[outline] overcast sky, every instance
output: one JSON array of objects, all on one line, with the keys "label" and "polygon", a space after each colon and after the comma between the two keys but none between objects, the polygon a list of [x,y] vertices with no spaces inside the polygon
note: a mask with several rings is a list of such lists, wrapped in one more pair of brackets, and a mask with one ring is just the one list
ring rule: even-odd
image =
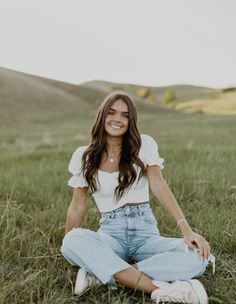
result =
[{"label": "overcast sky", "polygon": [[87,81],[97,79],[101,80],[157,86],[172,84],[193,84],[213,87],[236,86],[236,1],[231,0],[62,0],[0,0],[0,66],[37,75],[78,84]]}]

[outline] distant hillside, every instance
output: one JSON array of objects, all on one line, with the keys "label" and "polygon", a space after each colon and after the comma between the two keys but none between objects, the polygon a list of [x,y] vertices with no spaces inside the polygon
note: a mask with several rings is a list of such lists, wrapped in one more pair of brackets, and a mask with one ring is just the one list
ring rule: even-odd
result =
[{"label": "distant hillside", "polygon": [[0,68],[0,105],[1,109],[0,114],[0,120],[3,121],[19,120],[34,121],[46,120],[54,117],[59,119],[62,116],[69,115],[75,111],[86,111],[93,107],[92,103],[101,97],[100,92],[91,88],[87,89],[80,86],[65,83],[51,80],[45,78],[29,75],[3,68]]},{"label": "distant hillside", "polygon": [[46,121],[53,119],[61,120],[61,118],[76,119],[81,115],[97,108],[107,94],[115,90],[121,90],[130,94],[135,101],[139,111],[148,112],[158,112],[162,111],[167,112],[177,110],[188,112],[198,112],[216,114],[236,114],[236,92],[234,88],[222,90],[216,90],[200,87],[180,85],[176,86],[156,87],[145,87],[129,84],[118,84],[102,81],[92,81],[84,83],[80,85],[76,85],[18,72],[4,68],[0,68],[0,121],[2,124],[11,122]]},{"label": "distant hillside", "polygon": [[208,114],[231,115],[236,115],[236,88],[232,88],[214,89],[203,87],[187,85],[180,85],[157,87],[145,87],[129,84],[118,84],[96,80],[95,80],[82,84],[90,88],[99,89],[106,91],[110,91],[115,89],[127,91],[130,95],[139,97],[148,104],[152,104],[159,107],[164,107],[170,109],[188,113],[191,112],[198,112]]},{"label": "distant hillside", "polygon": [[[2,123],[16,121],[26,122],[29,121],[46,121],[50,119],[58,119],[68,117],[68,119],[75,117],[92,110],[96,110],[99,105],[110,90],[104,90],[100,88],[92,87],[84,85],[76,85],[27,74],[0,67],[0,122]],[[149,112],[158,111],[159,107],[150,104],[141,99],[135,98],[136,100],[138,109]],[[164,107],[160,107],[165,111],[170,111]]]},{"label": "distant hillside", "polygon": [[[201,87],[188,85],[174,85],[174,86],[152,87],[145,87],[144,85],[144,88],[148,88],[149,92],[150,90],[150,95],[155,95],[156,98],[160,100],[164,98],[164,96],[165,92],[172,89],[181,100],[189,100],[193,98],[200,98],[208,96],[208,94],[212,92],[212,89],[208,88]],[[83,83],[85,86],[106,91],[110,91],[112,89],[119,89],[127,91],[133,95],[137,94],[136,93],[142,86],[135,85],[131,84],[114,83],[96,80],[92,81],[91,81]]]}]

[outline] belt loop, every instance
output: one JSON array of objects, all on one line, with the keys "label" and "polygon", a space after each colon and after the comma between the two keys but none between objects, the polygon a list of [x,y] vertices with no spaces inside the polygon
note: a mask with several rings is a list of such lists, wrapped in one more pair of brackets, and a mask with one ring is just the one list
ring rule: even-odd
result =
[{"label": "belt loop", "polygon": [[112,210],[111,218],[115,218],[115,212],[116,211]]},{"label": "belt loop", "polygon": [[141,209],[141,205],[137,205],[138,209],[138,213],[140,217],[141,216],[144,215],[141,213],[143,213]]}]

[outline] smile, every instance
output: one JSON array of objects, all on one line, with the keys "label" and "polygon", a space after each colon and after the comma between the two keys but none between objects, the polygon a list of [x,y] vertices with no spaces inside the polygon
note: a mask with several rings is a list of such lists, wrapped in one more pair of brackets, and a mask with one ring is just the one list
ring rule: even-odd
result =
[{"label": "smile", "polygon": [[114,129],[119,129],[123,127],[119,126],[118,126],[110,124],[109,126]]}]

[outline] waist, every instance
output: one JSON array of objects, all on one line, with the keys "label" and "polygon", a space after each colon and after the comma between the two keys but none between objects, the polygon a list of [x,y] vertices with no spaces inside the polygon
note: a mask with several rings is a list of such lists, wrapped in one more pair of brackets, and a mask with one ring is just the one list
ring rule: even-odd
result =
[{"label": "waist", "polygon": [[115,215],[122,214],[128,214],[133,213],[133,214],[137,213],[140,214],[145,210],[151,209],[150,204],[149,202],[141,202],[143,203],[131,204],[129,203],[125,205],[111,211],[101,212],[102,215],[111,216],[109,217],[114,217]]},{"label": "waist", "polygon": [[123,208],[127,206],[134,206],[146,204],[149,204],[149,202],[142,202],[138,203],[127,203],[119,208]]}]

